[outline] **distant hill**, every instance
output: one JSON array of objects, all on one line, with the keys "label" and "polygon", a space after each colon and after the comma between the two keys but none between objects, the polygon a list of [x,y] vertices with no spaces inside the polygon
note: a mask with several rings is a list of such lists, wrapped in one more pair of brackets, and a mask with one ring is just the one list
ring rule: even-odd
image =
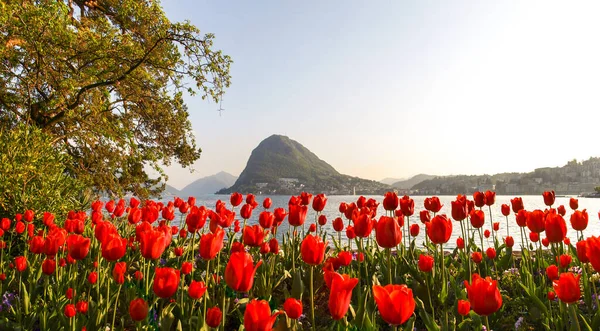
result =
[{"label": "distant hill", "polygon": [[238,177],[222,171],[217,174],[201,178],[189,184],[180,191],[179,195],[182,197],[194,196],[204,194],[212,194],[224,188],[228,188],[234,184]]},{"label": "distant hill", "polygon": [[168,195],[177,196],[180,194],[180,191],[174,187],[168,184],[165,185],[165,189],[163,192],[164,195]]},{"label": "distant hill", "polygon": [[391,185],[397,182],[405,180],[405,178],[391,178],[387,177],[389,178],[385,178],[381,180],[378,181],[384,184]]},{"label": "distant hill", "polygon": [[418,184],[424,181],[435,178],[436,176],[429,175],[425,174],[419,174],[411,178],[406,180],[398,181],[392,184],[393,188],[405,189],[409,189]]},{"label": "distant hill", "polygon": [[238,191],[243,193],[296,194],[302,191],[319,192],[330,194],[352,194],[356,189],[356,194],[379,194],[389,190],[389,186],[378,182],[345,175],[341,174],[330,165],[321,159],[301,144],[285,136],[273,135],[264,140],[253,150],[245,168],[233,186],[217,193],[230,193],[234,191]]}]

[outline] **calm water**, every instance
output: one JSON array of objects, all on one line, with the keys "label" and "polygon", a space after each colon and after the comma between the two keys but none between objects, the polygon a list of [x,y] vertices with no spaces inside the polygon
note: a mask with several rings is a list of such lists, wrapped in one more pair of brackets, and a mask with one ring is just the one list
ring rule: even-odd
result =
[{"label": "calm water", "polygon": [[[600,222],[598,218],[598,211],[600,211],[600,199],[590,198],[579,198],[579,210],[587,209],[589,216],[588,228],[584,231],[584,236],[600,235]],[[328,221],[325,227],[328,234],[337,234],[332,227],[332,220],[341,215],[338,210],[340,202],[355,202],[359,196],[328,196],[327,206],[323,212],[327,217]],[[506,236],[506,219],[501,213],[500,205],[504,203],[509,204],[513,196],[496,196],[496,201],[492,208],[494,222],[500,222],[500,228],[499,235]],[[424,227],[419,218],[419,211],[425,209],[423,205],[425,196],[415,196],[415,213],[411,218],[411,224],[416,222],[422,228],[416,240],[417,244],[424,242]],[[229,195],[202,195],[197,197],[197,205],[203,205],[209,208],[214,208],[217,200],[224,200],[230,208]],[[572,212],[569,206],[569,198],[563,197],[556,197],[555,208],[562,204],[566,207],[567,212],[565,219],[567,223],[567,236],[575,243],[577,234],[571,229],[569,220]],[[546,209],[541,195],[537,196],[522,196],[524,206],[526,210]],[[520,231],[513,214],[509,218],[510,233],[515,241],[515,248],[520,247],[521,242]],[[440,213],[451,216],[451,201],[455,200],[456,196],[438,196],[443,205]],[[269,196],[273,202],[271,209],[281,207],[286,209],[290,196]],[[248,221],[250,225],[258,223],[258,215],[263,211],[262,202],[267,196],[257,196],[256,200],[260,205],[253,211],[252,218]],[[458,222],[453,221],[453,233],[451,239],[445,247],[450,248],[455,248],[457,239],[461,234],[460,226]],[[314,223],[316,214],[310,206],[305,225],[307,229],[309,224]],[[486,221],[483,229],[490,229],[489,212],[488,206],[484,206]],[[287,231],[287,217],[279,230],[280,235]],[[386,212],[380,203],[377,213],[378,217]],[[374,198],[379,202],[383,201],[383,196],[367,196],[367,198]],[[239,205],[236,209],[236,216],[239,216]],[[345,226],[349,222],[342,216]]]}]

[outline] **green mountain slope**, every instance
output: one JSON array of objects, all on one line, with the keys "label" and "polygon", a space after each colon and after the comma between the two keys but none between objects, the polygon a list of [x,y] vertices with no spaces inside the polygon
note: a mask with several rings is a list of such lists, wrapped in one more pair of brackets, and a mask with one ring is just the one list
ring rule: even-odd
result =
[{"label": "green mountain slope", "polygon": [[378,194],[387,190],[390,186],[374,181],[366,180],[341,174],[330,165],[316,156],[316,155],[299,143],[285,136],[273,135],[264,140],[253,150],[246,166],[233,186],[217,193],[229,193],[235,191],[246,193],[281,194],[295,194],[301,191],[322,192],[330,194],[352,194],[355,189],[357,194]]}]

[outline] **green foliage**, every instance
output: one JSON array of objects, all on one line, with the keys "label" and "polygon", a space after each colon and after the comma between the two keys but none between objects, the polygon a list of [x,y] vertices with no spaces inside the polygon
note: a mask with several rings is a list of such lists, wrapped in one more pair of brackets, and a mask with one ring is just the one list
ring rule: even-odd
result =
[{"label": "green foliage", "polygon": [[0,87],[0,125],[9,128],[19,122],[38,127],[53,137],[52,143],[72,156],[75,162],[68,164],[70,173],[93,184],[98,191],[121,195],[128,190],[142,197],[162,190],[164,186],[156,186],[163,178],[150,178],[146,170],[153,168],[162,175],[162,164],[168,165],[173,161],[188,167],[201,156],[192,133],[188,110],[183,100],[183,93],[200,94],[217,102],[230,83],[229,68],[231,61],[229,57],[212,49],[214,36],[210,34],[201,35],[199,29],[187,22],[169,22],[158,1],[118,0],[93,1],[73,0],[52,0],[30,1],[0,0]]},{"label": "green foliage", "polygon": [[83,182],[72,177],[65,173],[65,166],[71,159],[66,153],[52,146],[52,137],[43,133],[39,128],[23,125],[19,125],[12,129],[0,129],[0,217],[8,217],[12,219],[16,213],[22,213],[28,209],[32,209],[38,217],[45,211],[55,213],[57,218],[65,215],[70,210],[81,210],[87,202],[83,194],[86,190]]}]

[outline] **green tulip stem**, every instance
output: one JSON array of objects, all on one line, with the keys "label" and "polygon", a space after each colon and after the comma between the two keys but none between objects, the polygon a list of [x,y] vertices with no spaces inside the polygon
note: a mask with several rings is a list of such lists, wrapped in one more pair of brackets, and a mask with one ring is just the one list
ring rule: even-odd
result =
[{"label": "green tulip stem", "polygon": [[[207,290],[204,294],[203,307],[203,316],[204,324],[206,324],[206,320],[205,322],[206,317],[207,307],[207,302],[208,292]],[[210,271],[210,264],[211,260],[208,260],[207,263],[206,276],[205,278],[206,286],[209,287],[210,279],[210,275],[209,277]]]},{"label": "green tulip stem", "polygon": [[571,314],[571,318],[574,324],[576,330],[579,331],[581,330],[575,305],[573,304],[568,304],[569,310]]},{"label": "green tulip stem", "polygon": [[388,265],[388,275],[387,273],[388,279],[388,284],[392,285],[392,263],[391,252],[391,248],[387,248],[386,251],[387,249]]},{"label": "green tulip stem", "polygon": [[120,292],[121,292],[122,284],[120,284],[118,290],[115,302],[113,313],[112,323],[111,326],[111,330],[114,330],[114,327],[116,316],[119,300]]},{"label": "green tulip stem", "polygon": [[312,331],[316,331],[315,318],[314,299],[313,282],[313,278],[314,266],[311,265],[310,268],[309,281],[310,291],[310,295],[311,315],[311,321]]},{"label": "green tulip stem", "polygon": [[425,278],[427,290],[428,297],[431,310],[431,314],[435,319],[435,314],[434,307],[431,296],[430,285],[430,280],[429,282],[430,274],[431,273],[427,273],[425,276]]},{"label": "green tulip stem", "polygon": [[293,229],[292,235],[290,239],[291,257],[292,255],[292,270],[295,275],[295,246],[294,248],[295,242],[295,238],[296,226],[294,226],[294,231]]},{"label": "green tulip stem", "polygon": [[489,319],[487,315],[486,315],[484,319],[486,328],[487,331],[491,331],[490,325],[489,323]]}]

